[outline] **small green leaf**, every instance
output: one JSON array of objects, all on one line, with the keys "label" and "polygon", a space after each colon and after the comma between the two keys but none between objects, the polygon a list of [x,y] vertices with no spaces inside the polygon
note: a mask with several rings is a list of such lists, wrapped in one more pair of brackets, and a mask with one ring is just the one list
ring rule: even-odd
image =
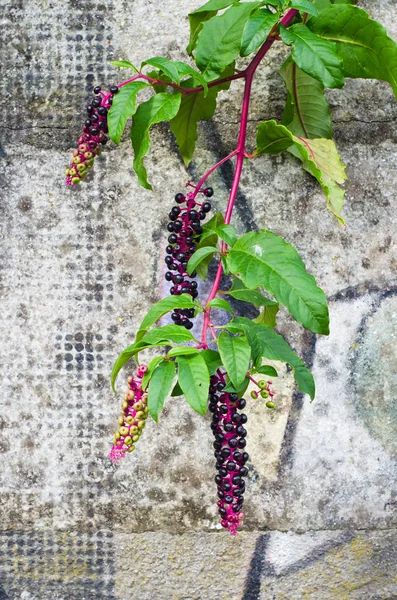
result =
[{"label": "small green leaf", "polygon": [[305,25],[301,24],[297,24],[287,28],[281,27],[280,32],[283,42],[287,44],[292,44],[292,58],[301,69],[322,83],[325,87],[334,88],[339,88],[344,86],[344,78],[342,70],[342,61],[338,55],[335,43],[329,40],[326,40],[315,34]]},{"label": "small green leaf", "polygon": [[242,236],[236,243],[227,256],[227,262],[232,273],[239,275],[247,287],[253,288],[262,287],[274,296],[276,300],[288,309],[292,317],[308,329],[316,333],[329,334],[329,320],[328,309],[325,294],[316,284],[314,277],[307,272],[305,266],[296,249],[282,238],[267,230],[263,230],[259,233],[251,232]]},{"label": "small green leaf", "polygon": [[261,374],[266,375],[270,377],[278,377],[278,374],[275,368],[269,365],[263,365],[265,366],[260,366],[260,367],[256,369],[256,372]]},{"label": "small green leaf", "polygon": [[223,392],[236,393],[241,397],[245,392],[250,382],[250,381],[247,376],[242,383],[237,389],[233,386],[231,382],[229,382],[223,390]]},{"label": "small green leaf", "polygon": [[135,70],[138,74],[138,70],[130,61],[124,60],[120,60],[116,61],[113,61],[109,64],[113,64],[111,65],[121,68],[127,68]]},{"label": "small green leaf", "polygon": [[288,94],[282,122],[293,134],[306,138],[332,138],[332,127],[330,109],[324,94],[324,86],[318,81],[303,71],[290,58],[281,66],[280,73],[285,83]]},{"label": "small green leaf", "polygon": [[203,350],[200,354],[205,361],[209,372],[210,377],[216,372],[218,368],[222,366],[222,363],[219,352],[213,350],[207,349],[208,350]]},{"label": "small green leaf", "polygon": [[183,392],[179,385],[179,383],[177,382],[174,387],[171,393],[171,395],[172,397],[181,396],[183,395]]},{"label": "small green leaf", "polygon": [[316,7],[311,1],[307,0],[291,0],[289,6],[307,14],[311,15],[318,16],[318,11]]},{"label": "small green leaf", "polygon": [[207,307],[212,307],[220,309],[229,312],[234,318],[234,312],[230,304],[225,300],[218,298],[214,298],[214,299],[210,301],[207,305]]},{"label": "small green leaf", "polygon": [[199,352],[198,349],[190,346],[179,346],[174,348],[173,348],[168,352],[167,356],[170,357],[178,356],[183,355],[197,354]]},{"label": "small green leaf", "polygon": [[201,310],[199,304],[188,294],[180,294],[182,295],[166,297],[153,305],[143,320],[136,337],[136,341],[139,342],[144,336],[149,327],[167,313],[177,308],[195,308]]},{"label": "small green leaf", "polygon": [[166,58],[160,57],[154,57],[149,59],[142,62],[141,69],[145,65],[150,65],[161,70],[172,82],[179,84],[180,80],[178,68],[176,67],[174,63]]},{"label": "small green leaf", "polygon": [[108,113],[107,122],[109,130],[109,135],[113,142],[118,145],[126,124],[128,118],[134,114],[136,105],[136,98],[139,91],[147,87],[147,84],[142,82],[134,81],[119,88],[118,93],[114,96],[113,103]]},{"label": "small green leaf", "polygon": [[171,324],[166,325],[152,330],[144,335],[142,341],[147,343],[153,345],[160,341],[164,341],[173,342],[177,344],[182,344],[191,341],[195,341],[195,338],[191,332],[177,325]]},{"label": "small green leaf", "polygon": [[233,246],[237,239],[237,235],[234,228],[231,225],[227,224],[222,224],[217,227],[216,227],[215,231],[222,240],[225,241],[228,246],[231,247]]},{"label": "small green leaf", "polygon": [[198,36],[195,51],[195,60],[197,65],[207,80],[210,81],[219,77],[226,67],[231,63],[239,56],[244,28],[250,14],[260,4],[253,2],[244,2],[244,3],[233,5],[222,14],[211,19],[205,22]]},{"label": "small green leaf", "polygon": [[263,324],[273,329],[277,325],[276,320],[276,316],[279,310],[279,305],[277,304],[273,306],[266,306],[257,318],[252,320],[257,323]]},{"label": "small green leaf", "polygon": [[215,232],[218,227],[223,224],[224,224],[224,218],[222,213],[218,212],[213,215],[213,216],[208,222],[203,225],[203,231],[206,232]]},{"label": "small green leaf", "polygon": [[207,82],[201,73],[197,71],[187,64],[180,61],[173,61],[173,66],[174,64],[177,69],[180,77],[190,76],[188,77],[191,79],[182,81],[181,85],[184,87],[197,87],[196,81],[204,87],[203,94],[204,99],[207,95],[209,90]]},{"label": "small green leaf", "polygon": [[[207,234],[202,235],[199,243],[195,252],[195,253],[203,248],[210,247],[214,247],[218,240],[218,235],[212,232],[207,232]],[[208,273],[208,269],[209,265],[213,258],[213,252],[206,257],[197,265],[196,270],[199,277],[204,281],[206,280]]]},{"label": "small green leaf", "polygon": [[148,366],[148,369],[142,379],[142,387],[144,390],[146,389],[151,377],[154,370],[158,365],[158,364],[164,360],[164,356],[157,356],[159,357],[154,357],[151,361]]},{"label": "small green leaf", "polygon": [[262,294],[259,291],[247,288],[241,280],[234,276],[232,287],[225,293],[239,300],[244,302],[248,302],[256,306],[278,306],[277,303],[267,298]]},{"label": "small green leaf", "polygon": [[201,353],[189,356],[181,356],[177,357],[178,367],[178,382],[187,401],[194,410],[203,415],[206,413],[208,400],[209,384],[209,375],[206,363]]},{"label": "small green leaf", "polygon": [[154,370],[148,388],[148,406],[149,412],[154,420],[157,422],[159,413],[162,411],[165,399],[170,393],[172,388],[175,375],[175,362],[163,360]]},{"label": "small green leaf", "polygon": [[266,9],[261,9],[256,11],[251,15],[246,23],[243,34],[240,54],[245,57],[258,49],[266,39],[271,31],[278,21],[279,15]]},{"label": "small green leaf", "polygon": [[282,125],[278,125],[273,119],[259,124],[257,131],[256,141],[257,145],[256,154],[277,154],[283,152],[293,145],[294,141],[294,137],[288,129]]},{"label": "small green leaf", "polygon": [[191,257],[188,262],[187,271],[189,276],[203,260],[210,255],[212,256],[219,251],[216,247],[209,246],[207,247],[203,247],[196,250]]},{"label": "small green leaf", "polygon": [[175,117],[180,106],[181,98],[181,94],[175,94],[159,93],[152,97],[146,102],[142,103],[133,117],[131,132],[131,140],[135,155],[133,166],[141,186],[147,189],[152,189],[147,179],[147,173],[143,163],[143,160],[149,149],[150,145],[149,131],[151,126],[162,121],[168,121]]},{"label": "small green leaf", "polygon": [[227,332],[222,332],[218,338],[218,347],[222,362],[234,387],[238,388],[244,380],[248,372],[251,353],[251,349],[246,336],[236,337],[230,336]]}]

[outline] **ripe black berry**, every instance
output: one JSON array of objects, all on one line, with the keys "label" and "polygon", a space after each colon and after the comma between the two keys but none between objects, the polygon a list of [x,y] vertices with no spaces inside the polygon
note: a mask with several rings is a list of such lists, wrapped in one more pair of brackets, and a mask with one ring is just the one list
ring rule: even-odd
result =
[{"label": "ripe black berry", "polygon": [[181,203],[185,202],[186,198],[183,193],[179,193],[175,195],[175,200],[177,203]]},{"label": "ripe black berry", "polygon": [[106,116],[108,112],[106,108],[102,106],[101,105],[98,109],[98,114],[102,116]]},{"label": "ripe black berry", "polygon": [[210,212],[210,211],[212,207],[210,203],[208,202],[204,202],[202,206],[202,210],[206,213]]},{"label": "ripe black berry", "polygon": [[214,193],[213,188],[209,187],[205,189],[204,188],[203,192],[206,197],[212,197]]},{"label": "ripe black berry", "polygon": [[116,94],[119,90],[118,86],[114,85],[110,87],[110,91],[112,94]]},{"label": "ripe black berry", "polygon": [[95,86],[93,90],[94,94],[99,94],[101,90],[100,86]]},{"label": "ripe black berry", "polygon": [[171,244],[175,244],[177,241],[177,236],[175,234],[171,234],[168,238],[168,242]]}]

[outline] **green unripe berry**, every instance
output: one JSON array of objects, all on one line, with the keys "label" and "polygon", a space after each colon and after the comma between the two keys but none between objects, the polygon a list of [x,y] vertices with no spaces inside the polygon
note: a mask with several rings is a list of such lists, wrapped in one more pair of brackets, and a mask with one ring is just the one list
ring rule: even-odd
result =
[{"label": "green unripe berry", "polygon": [[78,177],[73,177],[72,179],[72,183],[75,184],[75,185],[80,183],[80,178]]},{"label": "green unripe berry", "polygon": [[136,413],[135,418],[138,420],[142,420],[140,419],[144,418],[144,412],[140,410]]},{"label": "green unripe berry", "polygon": [[132,444],[132,438],[131,436],[127,436],[124,441],[125,444],[129,446],[130,445]]},{"label": "green unripe berry", "polygon": [[269,401],[267,403],[266,401],[266,406],[271,409],[275,408],[275,404],[273,402]]},{"label": "green unripe berry", "polygon": [[269,392],[266,390],[262,390],[260,393],[261,397],[264,398],[268,398],[269,396]]},{"label": "green unripe berry", "polygon": [[127,427],[121,426],[123,427],[120,427],[119,431],[121,436],[127,436],[129,432],[129,429]]},{"label": "green unripe berry", "polygon": [[124,418],[121,416],[118,417],[118,422],[120,426],[122,426],[124,422]]},{"label": "green unripe berry", "polygon": [[267,382],[265,380],[262,380],[258,381],[258,384],[259,388],[264,389],[267,387]]},{"label": "green unripe berry", "polygon": [[258,395],[256,391],[252,390],[250,394],[253,399],[256,399]]},{"label": "green unripe berry", "polygon": [[131,445],[128,450],[128,452],[133,452],[135,450],[135,446],[133,445]]},{"label": "green unripe berry", "polygon": [[137,442],[139,440],[140,436],[141,435],[134,435],[132,439],[133,439],[133,442]]},{"label": "green unripe berry", "polygon": [[145,427],[146,423],[145,421],[139,421],[138,424],[138,428],[141,430]]}]

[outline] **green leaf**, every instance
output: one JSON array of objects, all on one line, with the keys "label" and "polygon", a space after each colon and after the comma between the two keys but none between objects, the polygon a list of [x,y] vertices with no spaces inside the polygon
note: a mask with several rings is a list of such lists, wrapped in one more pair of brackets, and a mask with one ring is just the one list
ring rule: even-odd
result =
[{"label": "green leaf", "polygon": [[108,113],[107,122],[109,130],[109,135],[113,142],[118,145],[126,124],[128,118],[134,114],[136,106],[136,99],[138,92],[147,86],[147,84],[142,82],[134,81],[119,88],[118,93],[114,96],[113,103]]},{"label": "green leaf", "polygon": [[183,96],[178,113],[170,122],[170,129],[176,139],[179,151],[187,168],[193,156],[198,136],[197,129],[197,125],[200,120],[208,120],[212,118],[216,108],[216,98],[219,91],[214,87],[209,90],[207,97],[205,97],[205,92],[199,92],[190,94]]},{"label": "green leaf", "polygon": [[164,341],[173,342],[179,344],[185,343],[191,341],[195,341],[195,338],[191,332],[177,325],[171,324],[166,325],[152,330],[144,335],[142,341],[148,344],[153,345],[160,341]]},{"label": "green leaf", "polygon": [[218,338],[218,347],[222,362],[234,387],[238,388],[244,380],[248,372],[251,353],[251,349],[246,336],[238,337],[234,337],[223,331]]},{"label": "green leaf", "polygon": [[288,363],[294,370],[294,377],[301,392],[309,394],[313,401],[315,394],[315,383],[312,375],[303,362],[293,351],[285,340],[277,333],[273,330],[263,325],[256,324],[244,317],[240,317],[234,321],[235,325],[241,324],[243,330],[250,330],[262,346],[262,356],[269,360],[275,360]]},{"label": "green leaf", "polygon": [[190,80],[184,80],[182,83],[183,87],[197,87],[195,80],[203,86],[204,90],[204,97],[206,97],[209,91],[207,82],[201,73],[197,71],[187,64],[180,61],[173,61],[173,65],[177,68],[179,75],[181,77],[189,76]]},{"label": "green leaf", "polygon": [[210,0],[208,2],[188,15],[190,26],[190,38],[189,43],[186,49],[187,53],[191,56],[196,44],[198,35],[202,28],[203,22],[207,21],[217,14],[218,10],[221,10],[237,2],[234,0]]},{"label": "green leaf", "polygon": [[327,139],[307,139],[293,135],[284,125],[278,125],[272,120],[260,124],[258,128],[257,140],[258,146],[256,153],[273,153],[287,148],[288,140],[292,142],[287,150],[302,161],[304,168],[316,178],[325,193],[328,207],[341,223],[345,223],[340,214],[343,207],[344,197],[344,190],[340,187],[346,179],[344,166],[341,162],[334,141]]},{"label": "green leaf", "polygon": [[[211,252],[197,265],[196,270],[199,277],[204,281],[206,280],[208,273],[208,269],[209,265],[213,258],[214,253]],[[210,233],[207,236],[203,235],[201,236],[201,240],[197,246],[195,254],[202,249],[208,247],[214,248],[218,240],[218,236],[214,233]]]},{"label": "green leaf", "polygon": [[141,69],[145,65],[150,65],[161,70],[172,82],[179,84],[180,82],[179,72],[178,69],[173,62],[166,58],[160,57],[154,57],[144,61],[141,65]]},{"label": "green leaf", "polygon": [[231,382],[228,383],[223,390],[223,392],[236,393],[241,397],[245,392],[248,387],[250,381],[247,376],[242,383],[237,389],[233,386]]},{"label": "green leaf", "polygon": [[153,305],[143,320],[136,337],[136,341],[139,342],[144,336],[149,327],[167,313],[177,308],[193,308],[200,309],[199,304],[188,294],[180,294],[182,295],[166,297]]},{"label": "green leaf", "polygon": [[304,168],[315,177],[320,184],[326,196],[328,208],[341,223],[344,224],[344,220],[340,215],[344,202],[344,189],[339,186],[347,179],[345,172],[345,168],[341,161],[333,140],[323,139],[317,139],[313,140],[296,137],[294,147],[289,150],[294,155],[302,160]]},{"label": "green leaf", "polygon": [[203,350],[200,354],[205,361],[209,372],[210,377],[216,372],[218,368],[222,366],[222,362],[220,357],[219,352],[213,350],[207,349],[208,350]]},{"label": "green leaf", "polygon": [[232,273],[238,273],[247,287],[255,289],[260,286],[273,295],[277,301],[286,307],[294,319],[308,329],[316,333],[329,334],[329,322],[328,309],[325,294],[316,284],[314,277],[307,272],[304,264],[295,248],[280,237],[270,231],[263,230],[259,233],[251,232],[241,237],[236,243],[227,256],[227,262]]},{"label": "green leaf", "polygon": [[311,15],[317,16],[319,14],[317,9],[316,7],[311,1],[307,0],[291,0],[289,6],[292,8],[298,9],[299,11],[310,14]]},{"label": "green leaf", "polygon": [[174,348],[173,348],[168,352],[167,356],[170,357],[178,356],[183,355],[197,354],[199,352],[198,349],[190,346],[179,346]]},{"label": "green leaf", "polygon": [[175,117],[178,111],[181,100],[180,94],[175,94],[159,93],[140,105],[133,118],[131,132],[131,140],[135,155],[133,166],[141,186],[147,189],[152,189],[147,179],[147,173],[143,163],[143,159],[149,150],[150,144],[149,130],[152,125],[164,121],[168,121]]},{"label": "green leaf", "polygon": [[113,61],[109,64],[113,64],[111,65],[121,68],[127,68],[135,70],[137,73],[138,71],[138,70],[130,61],[126,60],[119,60],[117,61]]},{"label": "green leaf", "polygon": [[206,246],[196,250],[191,257],[188,262],[187,271],[189,275],[193,272],[198,265],[207,257],[210,255],[212,256],[219,251],[216,247]]},{"label": "green leaf", "polygon": [[202,356],[202,352],[188,357],[182,356],[177,357],[178,367],[178,382],[187,401],[194,410],[203,415],[206,413],[208,400],[209,384],[209,375],[206,362]]},{"label": "green leaf", "polygon": [[208,222],[203,225],[203,231],[205,232],[212,231],[214,232],[218,227],[224,223],[224,218],[222,213],[218,212],[213,215],[213,216]]},{"label": "green leaf", "polygon": [[246,23],[243,34],[240,54],[245,57],[258,49],[266,39],[271,31],[278,21],[279,16],[277,13],[273,13],[266,9],[260,9],[252,14]]},{"label": "green leaf", "polygon": [[294,142],[294,138],[291,132],[287,128],[282,125],[278,125],[273,119],[259,124],[257,131],[256,141],[257,145],[256,154],[266,153],[267,154],[277,154],[286,150],[292,146]]},{"label": "green leaf", "polygon": [[339,88],[344,86],[344,78],[342,70],[342,62],[337,53],[336,46],[334,42],[326,40],[315,34],[303,24],[297,24],[287,29],[283,27],[280,28],[280,32],[283,42],[287,44],[292,44],[292,57],[295,63],[304,71],[311,76],[320,81],[325,87],[334,88]]},{"label": "green leaf", "polygon": [[332,129],[331,116],[329,106],[324,94],[324,86],[318,81],[303,71],[289,58],[280,69],[280,73],[285,83],[287,89],[288,95],[282,122],[294,134],[306,138],[332,138]]},{"label": "green leaf", "polygon": [[183,395],[183,392],[179,385],[179,383],[177,382],[174,387],[171,393],[171,395],[172,397],[181,396]]},{"label": "green leaf", "polygon": [[228,246],[231,247],[233,246],[237,239],[237,235],[234,228],[231,225],[227,224],[222,224],[215,228],[215,231],[222,240],[225,241]]},{"label": "green leaf", "polygon": [[271,328],[275,328],[277,324],[276,320],[276,316],[279,310],[279,304],[275,304],[277,305],[264,307],[264,308],[260,315],[256,318],[252,320],[257,323],[263,324]]},{"label": "green leaf", "polygon": [[274,307],[279,305],[271,300],[267,298],[262,294],[258,291],[247,288],[241,280],[234,276],[232,287],[225,293],[239,300],[244,302],[248,302],[256,306],[263,306]]},{"label": "green leaf", "polygon": [[256,372],[261,374],[266,375],[270,377],[278,377],[278,374],[275,368],[271,366],[267,365],[265,365],[256,369]]},{"label": "green leaf", "polygon": [[214,298],[214,299],[210,301],[207,305],[207,307],[212,307],[220,309],[229,312],[234,318],[234,312],[230,304],[225,300],[218,298]]},{"label": "green leaf", "polygon": [[325,41],[331,40],[336,43],[337,51],[343,62],[343,72],[346,77],[355,78],[370,78],[387,81],[392,87],[397,98],[397,44],[388,36],[386,31],[381,24],[371,19],[368,14],[360,8],[344,4],[339,4],[330,7],[320,13],[319,17],[310,19],[307,25],[313,33],[317,34]]},{"label": "green leaf", "polygon": [[175,362],[163,360],[155,369],[150,380],[148,391],[148,406],[149,412],[154,420],[157,422],[159,413],[162,411],[165,399],[170,393],[172,388],[175,375]]},{"label": "green leaf", "polygon": [[154,370],[158,365],[158,364],[164,360],[164,356],[157,356],[152,359],[148,366],[148,369],[142,379],[142,388],[145,390],[151,378],[152,374]]},{"label": "green leaf", "polygon": [[246,23],[252,10],[258,6],[258,3],[252,2],[246,2],[232,6],[221,15],[214,17],[210,20],[205,22],[200,33],[199,33],[195,50],[195,60],[197,65],[207,80],[210,81],[217,78],[223,72],[225,68],[239,56],[243,32]]}]

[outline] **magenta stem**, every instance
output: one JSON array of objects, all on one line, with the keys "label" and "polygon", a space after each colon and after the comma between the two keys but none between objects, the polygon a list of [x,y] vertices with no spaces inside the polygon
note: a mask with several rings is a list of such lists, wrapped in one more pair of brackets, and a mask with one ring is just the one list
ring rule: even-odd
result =
[{"label": "magenta stem", "polygon": [[[256,70],[262,60],[278,37],[278,25],[288,26],[299,12],[297,9],[289,9],[278,24],[274,26],[268,37],[246,69],[237,74],[242,76],[245,80],[245,84],[242,104],[239,134],[236,150],[231,154],[236,156],[236,163],[232,186],[229,197],[224,220],[225,224],[230,224],[233,210],[240,182],[244,159],[246,155],[245,148],[250,100],[252,83]],[[206,305],[215,298],[219,288],[223,272],[223,265],[220,260],[215,277]],[[207,332],[209,327],[211,307],[207,307],[204,311],[204,317],[200,347],[207,348]],[[222,241],[221,254],[225,256],[227,249],[227,244]],[[204,182],[208,175],[207,174],[203,178]]]}]

